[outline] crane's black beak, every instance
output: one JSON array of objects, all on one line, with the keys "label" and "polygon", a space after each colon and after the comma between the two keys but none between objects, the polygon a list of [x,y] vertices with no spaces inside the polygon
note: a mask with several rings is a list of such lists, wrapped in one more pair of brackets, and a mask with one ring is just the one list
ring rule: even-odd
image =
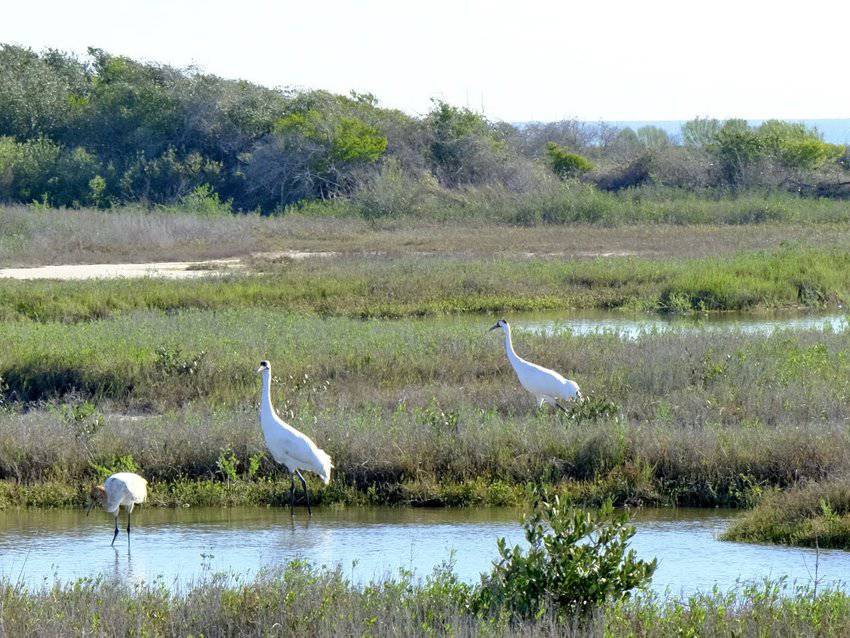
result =
[{"label": "crane's black beak", "polygon": [[496,324],[492,326],[492,327],[488,329],[488,332],[492,331],[500,327],[500,326],[497,322]]}]

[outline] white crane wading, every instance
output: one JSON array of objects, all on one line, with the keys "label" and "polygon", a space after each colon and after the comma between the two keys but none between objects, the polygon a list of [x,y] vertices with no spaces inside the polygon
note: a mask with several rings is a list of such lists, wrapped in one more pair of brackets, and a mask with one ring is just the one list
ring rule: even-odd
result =
[{"label": "white crane wading", "polygon": [[330,456],[317,446],[309,437],[283,421],[276,413],[271,401],[271,373],[269,361],[263,360],[257,371],[262,374],[262,394],[260,412],[260,421],[267,447],[275,461],[285,466],[290,474],[291,481],[290,498],[290,510],[294,515],[295,474],[300,479],[307,502],[308,514],[312,514],[306,481],[299,470],[308,470],[318,475],[326,485],[330,482],[333,465]]},{"label": "white crane wading", "polygon": [[505,334],[505,343],[508,358],[523,388],[535,396],[539,408],[545,403],[562,410],[567,411],[562,402],[579,400],[583,398],[577,383],[564,377],[557,372],[525,360],[517,355],[512,345],[511,330],[510,326],[506,320],[500,319],[489,331],[501,328]]},{"label": "white crane wading", "polygon": [[87,509],[87,516],[96,504],[102,506],[104,510],[114,515],[115,519],[114,533],[111,545],[113,545],[119,533],[118,522],[120,506],[124,506],[127,512],[127,532],[129,544],[131,527],[130,523],[131,515],[135,505],[143,503],[147,497],[147,481],[137,474],[129,472],[120,472],[109,476],[103,484],[93,487],[90,493],[90,499]]}]

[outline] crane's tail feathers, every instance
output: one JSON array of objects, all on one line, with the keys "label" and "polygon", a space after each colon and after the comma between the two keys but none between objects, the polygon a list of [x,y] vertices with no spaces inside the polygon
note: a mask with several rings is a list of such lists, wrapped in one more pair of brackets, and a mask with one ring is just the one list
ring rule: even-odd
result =
[{"label": "crane's tail feathers", "polygon": [[323,450],[317,448],[316,452],[320,466],[317,470],[317,473],[326,485],[330,484],[331,476],[331,471],[334,466],[333,465],[330,456]]}]

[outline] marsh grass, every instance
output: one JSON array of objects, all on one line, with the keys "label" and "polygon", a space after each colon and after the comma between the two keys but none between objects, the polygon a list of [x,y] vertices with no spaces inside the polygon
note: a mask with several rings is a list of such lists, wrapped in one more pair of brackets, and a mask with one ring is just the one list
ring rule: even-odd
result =
[{"label": "marsh grass", "polygon": [[[416,406],[436,405],[446,413],[468,404],[505,413],[527,414],[534,409],[533,400],[518,386],[498,335],[486,333],[488,319],[462,321],[325,319],[251,309],[222,311],[189,311],[173,314],[135,313],[108,320],[73,324],[21,322],[4,323],[5,348],[0,352],[0,369],[6,402],[31,404],[51,400],[91,401],[108,409],[161,411],[194,403],[223,407],[253,405],[258,397],[257,361],[266,358],[272,361],[274,397],[281,409],[302,413],[306,409]],[[757,429],[782,424],[838,422],[849,414],[845,398],[850,392],[850,363],[846,355],[849,337],[846,333],[816,332],[778,333],[768,336],[715,331],[650,334],[636,340],[622,340],[613,335],[573,336],[567,333],[547,335],[518,330],[515,346],[521,355],[573,377],[585,391],[615,403],[629,420],[658,419],[681,425],[711,422]]]},{"label": "marsh grass", "polygon": [[785,491],[770,491],[758,503],[755,508],[738,518],[724,534],[724,539],[753,542],[766,542],[827,548],[850,549],[850,481],[846,472],[822,481],[805,481]]},{"label": "marsh grass", "polygon": [[449,564],[421,578],[406,571],[361,585],[353,584],[339,568],[317,568],[303,562],[294,562],[281,569],[263,572],[251,580],[229,575],[209,575],[180,588],[168,589],[163,583],[128,585],[99,578],[47,585],[33,592],[8,580],[0,584],[0,622],[6,635],[212,636],[362,636],[527,636],[534,637],[661,636],[846,636],[850,630],[850,596],[835,590],[817,592],[781,583],[749,584],[728,592],[718,591],[686,597],[658,597],[647,593],[625,601],[604,604],[584,618],[548,613],[532,620],[515,620],[507,614],[479,614],[470,609],[476,588],[458,581]]},{"label": "marsh grass", "polygon": [[[850,212],[846,202],[825,199],[805,198],[785,193],[752,191],[736,193],[721,190],[697,192],[691,189],[654,187],[632,188],[616,193],[602,191],[589,185],[569,180],[564,182],[550,180],[526,191],[513,191],[499,184],[437,192],[432,191],[419,198],[411,198],[389,211],[390,216],[402,217],[430,218],[441,221],[477,219],[527,225],[552,225],[580,223],[613,226],[629,224],[710,224],[755,225],[768,222],[832,222],[849,220]],[[350,216],[354,214],[375,219],[373,201],[356,195],[350,200],[311,204],[309,208],[318,215],[326,211],[338,216]]]},{"label": "marsh grass", "polygon": [[298,216],[266,218],[256,215],[234,215],[211,217],[202,215],[180,214],[130,207],[107,211],[99,210],[45,210],[22,206],[0,206],[0,264],[22,266],[73,263],[92,263],[181,261],[227,257],[261,251],[283,250],[293,242],[310,242],[317,236],[327,239],[332,232],[343,236],[368,230],[368,225],[354,220],[334,220],[333,226],[319,219],[313,220]]},{"label": "marsh grass", "polygon": [[[52,264],[181,261],[247,256],[255,253],[288,250],[409,256],[424,252],[448,255],[558,255],[568,259],[585,259],[604,254],[626,254],[654,258],[686,258],[728,255],[743,251],[774,249],[784,242],[803,242],[814,246],[847,248],[850,244],[850,214],[847,202],[778,197],[778,205],[751,195],[746,205],[734,199],[701,199],[695,195],[662,198],[634,195],[632,199],[649,212],[631,221],[622,214],[618,224],[583,221],[531,225],[546,209],[529,210],[519,215],[528,221],[512,224],[510,211],[495,218],[484,209],[473,217],[440,220],[429,214],[385,218],[333,217],[292,212],[285,215],[266,217],[251,214],[215,217],[128,207],[109,211],[95,210],[42,209],[20,206],[0,206],[0,266],[31,266]],[[739,210],[739,219],[759,217],[752,213],[760,208],[794,213],[764,216],[760,222],[743,227],[727,223]],[[676,214],[690,209],[714,209],[712,214]],[[679,223],[690,215],[693,223]]]},{"label": "marsh grass", "polygon": [[[316,440],[335,460],[334,480],[329,487],[311,483],[318,502],[356,504],[399,504],[424,506],[513,505],[523,501],[522,489],[528,482],[550,484],[581,502],[598,504],[609,497],[621,506],[658,504],[748,506],[773,487],[785,487],[805,479],[819,480],[850,469],[850,436],[842,425],[778,426],[757,429],[715,424],[676,425],[659,421],[626,423],[620,420],[568,422],[551,413],[502,414],[466,406],[445,411],[434,407],[413,407],[315,410],[304,405],[286,419]],[[6,413],[0,420],[0,505],[82,506],[87,486],[112,471],[137,470],[151,481],[151,504],[164,506],[191,505],[284,504],[288,498],[289,476],[266,456],[255,410],[208,411],[191,408],[165,415],[131,419],[117,415],[104,417],[95,429],[55,411],[34,410],[24,414]]]},{"label": "marsh grass", "polygon": [[99,319],[135,310],[158,310],[172,313],[191,308],[212,309],[259,307],[269,310],[362,318],[508,312],[528,310],[603,308],[676,312],[835,307],[847,301],[850,288],[850,252],[787,246],[771,252],[742,253],[734,257],[670,260],[618,257],[578,260],[489,257],[470,258],[435,256],[403,257],[354,256],[263,264],[265,275],[235,275],[179,281],[155,279],[68,282],[7,280],[0,282],[0,319],[72,322]]},{"label": "marsh grass", "polygon": [[[529,481],[556,484],[587,502],[610,496],[619,504],[661,503],[751,505],[763,491],[836,475],[850,469],[848,431],[850,380],[847,333],[776,333],[769,336],[722,332],[649,334],[632,341],[610,335],[576,336],[515,331],[518,352],[573,377],[604,410],[578,409],[571,415],[536,410],[533,399],[519,387],[499,337],[485,334],[486,322],[370,321],[277,314],[256,310],[128,314],[116,319],[75,324],[4,323],[8,341],[0,356],[4,408],[0,412],[0,478],[14,482],[6,503],[49,502],[54,496],[31,496],[29,486],[66,482],[77,487],[98,475],[98,468],[137,469],[161,485],[159,503],[247,503],[280,501],[280,470],[265,458],[257,420],[258,380],[254,371],[260,358],[272,360],[274,402],[283,418],[310,435],[335,458],[336,480],[329,491],[318,490],[326,501],[433,505],[516,502],[518,487]],[[237,474],[222,472],[222,455],[235,457]],[[56,492],[56,502],[74,501],[77,488]],[[129,456],[133,467],[119,466]],[[234,482],[228,492],[218,486]]]}]

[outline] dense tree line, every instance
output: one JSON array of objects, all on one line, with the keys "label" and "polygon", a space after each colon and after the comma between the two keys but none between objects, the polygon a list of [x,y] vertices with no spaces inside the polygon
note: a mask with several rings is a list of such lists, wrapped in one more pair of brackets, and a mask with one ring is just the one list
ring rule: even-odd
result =
[{"label": "dense tree line", "polygon": [[51,50],[41,53],[10,45],[0,46],[0,200],[50,205],[108,207],[125,203],[213,205],[242,210],[271,211],[314,200],[332,200],[360,192],[362,201],[379,200],[387,189],[407,192],[422,189],[462,190],[471,186],[497,185],[510,191],[531,191],[547,180],[583,180],[610,191],[653,183],[693,189],[769,188],[840,197],[850,192],[850,157],[846,148],[825,143],[817,133],[803,125],[772,120],[754,128],[742,120],[695,120],[687,123],[676,140],[655,126],[632,130],[572,121],[518,126],[491,122],[478,113],[437,101],[423,118],[380,107],[372,94],[335,95],[324,91],[271,90],[258,85],[167,66],[139,62],[92,48],[85,59]]}]

